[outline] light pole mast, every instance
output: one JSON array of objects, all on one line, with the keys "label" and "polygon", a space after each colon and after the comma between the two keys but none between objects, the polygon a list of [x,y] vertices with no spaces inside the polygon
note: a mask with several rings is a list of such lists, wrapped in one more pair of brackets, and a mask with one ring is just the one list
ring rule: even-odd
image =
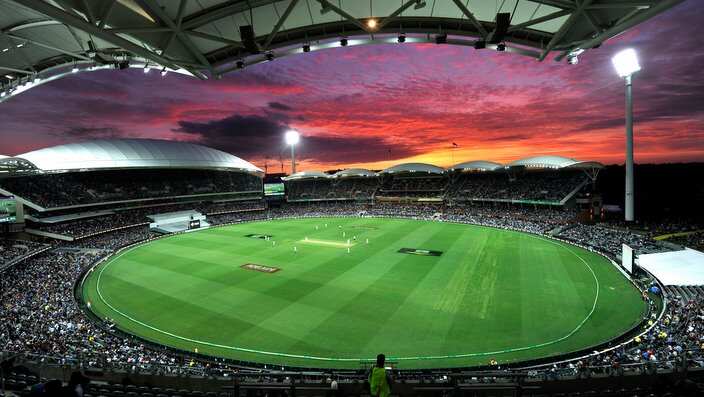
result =
[{"label": "light pole mast", "polygon": [[295,153],[295,146],[300,140],[300,134],[295,130],[288,130],[285,134],[285,140],[287,144],[291,146],[291,174],[296,174]]},{"label": "light pole mast", "polygon": [[291,169],[292,169],[291,173],[294,174],[296,173],[295,153],[295,144],[291,144],[291,164],[292,162]]},{"label": "light pole mast", "polygon": [[626,100],[625,104],[626,150],[625,173],[625,199],[624,208],[625,220],[629,222],[634,220],[634,176],[633,141],[633,115],[632,92],[632,78],[633,74],[641,70],[636,53],[633,49],[626,49],[618,53],[612,58],[612,62],[619,76],[625,78],[625,92]]},{"label": "light pole mast", "polygon": [[634,165],[633,142],[633,117],[632,88],[632,75],[625,76],[626,104],[625,102],[626,110],[625,122],[626,132],[626,151],[625,174],[625,221],[634,221]]}]

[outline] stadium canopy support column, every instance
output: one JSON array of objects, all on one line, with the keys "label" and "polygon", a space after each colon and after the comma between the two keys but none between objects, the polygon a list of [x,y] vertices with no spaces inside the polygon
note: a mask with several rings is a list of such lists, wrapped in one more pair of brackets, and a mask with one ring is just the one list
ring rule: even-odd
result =
[{"label": "stadium canopy support column", "polygon": [[626,100],[626,117],[625,121],[626,127],[626,152],[625,175],[625,221],[634,221],[634,179],[633,140],[633,115],[632,92],[632,75],[625,76]]}]

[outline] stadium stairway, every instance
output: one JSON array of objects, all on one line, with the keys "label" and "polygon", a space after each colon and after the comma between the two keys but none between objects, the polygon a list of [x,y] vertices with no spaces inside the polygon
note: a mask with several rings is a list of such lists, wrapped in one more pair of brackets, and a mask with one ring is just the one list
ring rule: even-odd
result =
[{"label": "stadium stairway", "polygon": [[679,296],[686,301],[693,300],[697,300],[699,301],[704,299],[704,286],[667,286],[666,291],[670,296],[675,297]]}]

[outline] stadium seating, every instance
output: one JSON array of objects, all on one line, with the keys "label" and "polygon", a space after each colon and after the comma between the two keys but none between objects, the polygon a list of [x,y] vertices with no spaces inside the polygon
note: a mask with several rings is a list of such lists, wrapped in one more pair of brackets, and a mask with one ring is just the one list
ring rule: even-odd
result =
[{"label": "stadium seating", "polygon": [[362,177],[360,178],[348,177],[346,178],[322,178],[286,181],[286,188],[289,201],[320,200],[370,200],[377,189],[379,182],[376,177]]},{"label": "stadium seating", "polygon": [[[230,376],[241,368],[233,364],[166,350],[121,335],[108,326],[90,320],[75,302],[73,287],[75,280],[96,261],[126,245],[153,237],[146,225],[137,222],[152,208],[144,208],[94,219],[75,220],[63,226],[77,236],[86,236],[75,241],[51,241],[52,249],[27,258],[4,271],[0,286],[0,300],[7,304],[0,306],[0,344],[5,350],[21,353],[28,365],[42,366],[51,363],[95,367],[107,372],[185,375],[199,377]],[[260,219],[309,216],[389,216],[471,223],[543,234],[560,227],[562,237],[607,253],[614,257],[619,256],[621,242],[626,241],[637,249],[662,249],[647,233],[635,233],[619,226],[574,224],[574,210],[539,206],[501,206],[464,203],[406,204],[386,202],[332,201],[293,203],[265,209],[263,201],[242,202],[202,203],[191,206],[203,210],[214,225]],[[653,329],[628,345],[612,351],[558,364],[545,363],[525,377],[535,384],[582,379],[586,382],[603,377],[646,374],[657,369],[666,373],[686,364],[692,370],[704,367],[704,355],[701,350],[704,339],[704,289],[694,286],[672,286],[665,291],[671,296],[662,318],[652,317]],[[516,374],[484,377],[473,375],[453,380],[450,387],[442,374],[400,373],[397,380],[408,387],[409,393],[445,390],[495,390],[496,384],[513,391]],[[283,376],[255,374],[239,379],[240,392],[270,390],[289,390],[294,383],[300,395],[321,395],[329,389],[328,374],[297,375],[295,382]],[[222,390],[198,390],[156,386],[140,388],[106,383],[90,389],[86,395],[98,396],[135,397],[219,397]],[[354,372],[334,374],[347,390],[362,391],[364,375]],[[23,377],[18,374],[7,381],[11,388],[24,391],[40,379],[32,375]],[[604,387],[591,385],[601,395],[621,395],[625,392],[637,392],[636,386],[604,392]],[[646,286],[653,280],[636,280]],[[90,236],[85,231],[100,231]],[[451,379],[459,375],[448,373]]]},{"label": "stadium seating", "polygon": [[33,255],[36,253],[46,249],[47,245],[31,241],[23,240],[20,241],[16,240],[4,240],[0,240],[0,272],[7,266],[11,265],[16,262]]},{"label": "stadium seating", "polygon": [[246,173],[204,170],[190,170],[161,169],[157,170],[133,170],[127,173],[119,170],[79,172],[19,176],[0,179],[0,187],[14,194],[45,208],[52,208],[134,200],[220,194],[225,195],[236,193],[254,192],[261,196],[262,185],[261,178]]},{"label": "stadium seating", "polygon": [[587,175],[581,170],[536,170],[512,169],[511,172],[501,169],[496,171],[484,172],[461,172],[446,174],[407,173],[399,174],[381,174],[377,177],[351,178],[320,178],[294,179],[286,181],[286,191],[289,201],[322,200],[344,200],[392,197],[417,199],[430,198],[443,198],[448,202],[481,201],[501,201],[555,204],[565,202],[589,182]]},{"label": "stadium seating", "polygon": [[420,176],[400,175],[388,175],[383,178],[377,196],[405,197],[442,197],[449,181],[446,176],[436,175],[424,175]]},{"label": "stadium seating", "polygon": [[490,172],[465,172],[457,175],[453,181],[448,192],[448,198],[458,201],[473,200],[494,200],[527,201],[559,202],[566,198],[569,194],[586,182],[587,176],[580,170],[535,170],[519,172],[510,172],[501,170]]}]

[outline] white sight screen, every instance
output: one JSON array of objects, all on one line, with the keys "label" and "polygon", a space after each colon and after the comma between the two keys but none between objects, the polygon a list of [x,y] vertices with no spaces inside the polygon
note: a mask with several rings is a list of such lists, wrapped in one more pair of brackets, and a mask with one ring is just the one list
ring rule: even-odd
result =
[{"label": "white sight screen", "polygon": [[633,249],[625,244],[623,244],[622,247],[622,266],[626,269],[629,274],[633,274]]}]

